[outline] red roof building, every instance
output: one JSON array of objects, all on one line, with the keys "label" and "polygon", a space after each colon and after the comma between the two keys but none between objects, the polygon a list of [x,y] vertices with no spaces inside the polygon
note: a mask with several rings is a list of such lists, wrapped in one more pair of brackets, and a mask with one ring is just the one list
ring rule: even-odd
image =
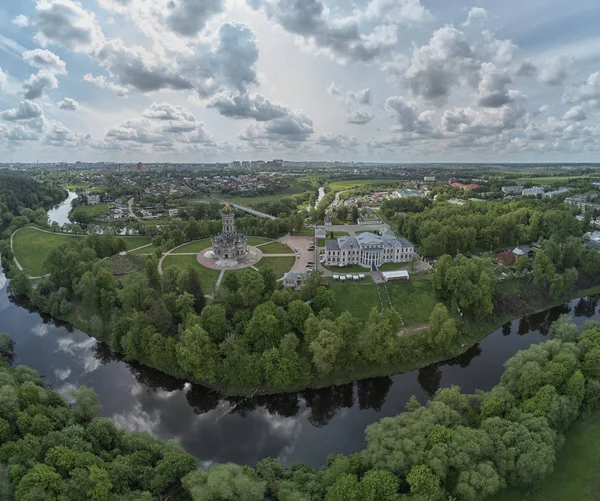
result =
[{"label": "red roof building", "polygon": [[475,189],[480,188],[480,185],[474,184],[469,184],[467,185],[462,183],[456,182],[452,182],[451,181],[450,186],[457,188],[459,188],[465,190],[471,190]]}]

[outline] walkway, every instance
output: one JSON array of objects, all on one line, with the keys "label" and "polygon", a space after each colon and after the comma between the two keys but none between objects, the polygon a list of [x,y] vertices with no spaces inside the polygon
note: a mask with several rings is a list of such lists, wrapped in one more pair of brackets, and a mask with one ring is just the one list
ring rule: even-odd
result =
[{"label": "walkway", "polygon": [[[132,249],[126,252],[129,253],[130,253],[153,245],[154,244],[151,243]],[[147,254],[140,254],[143,255],[149,255]]]}]

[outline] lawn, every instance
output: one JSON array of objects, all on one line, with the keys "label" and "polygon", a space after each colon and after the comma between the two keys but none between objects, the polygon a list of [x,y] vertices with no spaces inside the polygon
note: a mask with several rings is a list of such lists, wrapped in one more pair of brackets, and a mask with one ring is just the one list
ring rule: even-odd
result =
[{"label": "lawn", "polygon": [[[429,280],[412,280],[405,282],[388,282],[388,288],[393,305],[400,312],[406,327],[426,324],[433,308],[438,301],[433,291]],[[376,288],[371,279],[367,279],[355,282],[346,282],[332,281],[330,288],[335,292],[337,300],[333,311],[337,316],[347,310],[361,321],[366,321],[373,307],[381,308]],[[379,285],[385,308],[389,306],[383,285]]]},{"label": "lawn", "polygon": [[157,248],[153,246],[155,245],[149,245],[151,246],[144,247],[140,249],[133,251],[132,254],[140,255],[141,254],[153,254]]},{"label": "lawn", "polygon": [[291,269],[295,262],[295,258],[291,256],[289,257],[283,257],[263,258],[254,266],[259,269],[259,270],[266,266],[271,266],[274,270],[277,278],[280,278]]},{"label": "lawn", "polygon": [[190,266],[198,268],[200,272],[202,289],[205,294],[212,294],[214,291],[214,287],[221,271],[217,270],[214,270],[203,267],[196,261],[196,256],[192,255],[179,256],[175,255],[168,255],[163,262],[163,270],[169,267],[174,266],[183,270]]},{"label": "lawn", "polygon": [[378,270],[382,272],[386,272],[399,270],[406,269],[410,272],[411,264],[410,262],[404,262],[402,263],[386,263],[378,267]]},{"label": "lawn", "polygon": [[127,250],[131,250],[151,243],[152,240],[151,237],[145,236],[131,236],[127,237],[121,237],[126,242]]},{"label": "lawn", "polygon": [[247,244],[251,246],[254,246],[273,241],[269,238],[259,237],[250,236],[252,237],[247,237]]},{"label": "lawn", "polygon": [[302,230],[298,231],[292,231],[291,234],[295,236],[307,236],[314,237],[315,235],[315,228],[303,228]]},{"label": "lawn", "polygon": [[563,182],[574,180],[596,180],[598,176],[581,175],[583,176],[558,176],[536,177],[524,177],[519,179],[518,181],[524,183],[529,182],[533,183],[548,184]]},{"label": "lawn", "polygon": [[264,254],[292,254],[295,252],[285,245],[279,242],[272,242],[258,248]]},{"label": "lawn", "polygon": [[44,261],[51,250],[56,248],[72,239],[81,238],[80,236],[68,235],[56,233],[47,233],[31,228],[26,228],[18,231],[15,235],[13,243],[15,256],[27,274],[34,276],[39,276],[48,273],[44,267]]},{"label": "lawn", "polygon": [[352,188],[366,186],[397,186],[399,183],[399,181],[387,179],[361,179],[357,180],[350,180],[334,181],[329,183],[330,189],[334,191],[339,191],[346,190]]},{"label": "lawn", "polygon": [[177,253],[197,253],[212,246],[212,242],[211,239],[204,239],[190,243],[178,248],[173,252]]},{"label": "lawn", "polygon": [[109,204],[101,204],[99,205],[80,205],[73,211],[72,215],[79,214],[84,214],[90,217],[96,217],[103,216],[109,214]]},{"label": "lawn", "polygon": [[501,495],[494,497],[491,501],[564,501],[568,500],[589,501],[600,499],[600,479],[597,474],[600,463],[600,413],[596,413],[593,417],[584,422],[577,423],[566,435],[566,443],[558,455],[553,473],[547,476],[540,488],[532,492],[528,491],[508,490]]}]

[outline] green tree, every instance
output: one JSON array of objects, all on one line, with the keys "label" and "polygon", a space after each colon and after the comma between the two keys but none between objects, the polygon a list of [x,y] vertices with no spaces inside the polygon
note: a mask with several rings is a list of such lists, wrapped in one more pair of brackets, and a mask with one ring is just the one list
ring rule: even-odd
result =
[{"label": "green tree", "polygon": [[389,471],[374,469],[368,471],[361,480],[360,485],[360,491],[361,495],[359,499],[362,501],[395,501],[398,495],[399,483],[398,477]]},{"label": "green tree", "polygon": [[327,493],[324,501],[362,501],[360,485],[356,475],[350,474],[343,474],[338,477],[334,484],[327,489]]},{"label": "green tree", "polygon": [[57,472],[52,468],[43,464],[35,464],[25,475],[21,480],[18,485],[15,492],[15,501],[28,501],[35,498],[50,501],[62,501],[62,494],[65,487],[63,480]]},{"label": "green tree", "polygon": [[330,373],[334,370],[338,354],[343,346],[343,340],[336,330],[329,331],[325,330],[321,330],[315,340],[311,342],[309,348],[313,356],[313,363],[319,374],[322,376]]},{"label": "green tree", "polygon": [[94,390],[85,386],[80,386],[77,390],[73,390],[72,393],[75,403],[73,410],[74,415],[77,421],[81,423],[89,423],[99,414],[102,408],[99,402],[98,396]]},{"label": "green tree", "polygon": [[219,367],[219,356],[216,346],[209,337],[208,333],[199,326],[195,325],[185,330],[182,335],[180,340],[177,344],[176,350],[178,363],[185,372],[194,379],[212,383],[216,381]]},{"label": "green tree", "polygon": [[230,328],[225,307],[221,304],[212,304],[207,306],[202,310],[201,317],[201,322],[202,326],[208,333],[212,341],[218,344],[223,341]]},{"label": "green tree", "polygon": [[182,482],[186,490],[190,495],[193,501],[212,501],[216,500],[227,501],[263,501],[266,487],[266,483],[258,479],[249,467],[244,467],[229,463],[214,466],[209,471],[194,471],[183,477]]}]

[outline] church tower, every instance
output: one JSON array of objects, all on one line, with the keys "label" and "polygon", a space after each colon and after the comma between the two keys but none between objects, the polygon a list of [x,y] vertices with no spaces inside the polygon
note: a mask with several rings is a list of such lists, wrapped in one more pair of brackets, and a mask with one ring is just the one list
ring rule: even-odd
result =
[{"label": "church tower", "polygon": [[235,233],[235,225],[234,220],[235,216],[229,204],[226,204],[222,211],[222,234],[224,237],[233,236]]}]

